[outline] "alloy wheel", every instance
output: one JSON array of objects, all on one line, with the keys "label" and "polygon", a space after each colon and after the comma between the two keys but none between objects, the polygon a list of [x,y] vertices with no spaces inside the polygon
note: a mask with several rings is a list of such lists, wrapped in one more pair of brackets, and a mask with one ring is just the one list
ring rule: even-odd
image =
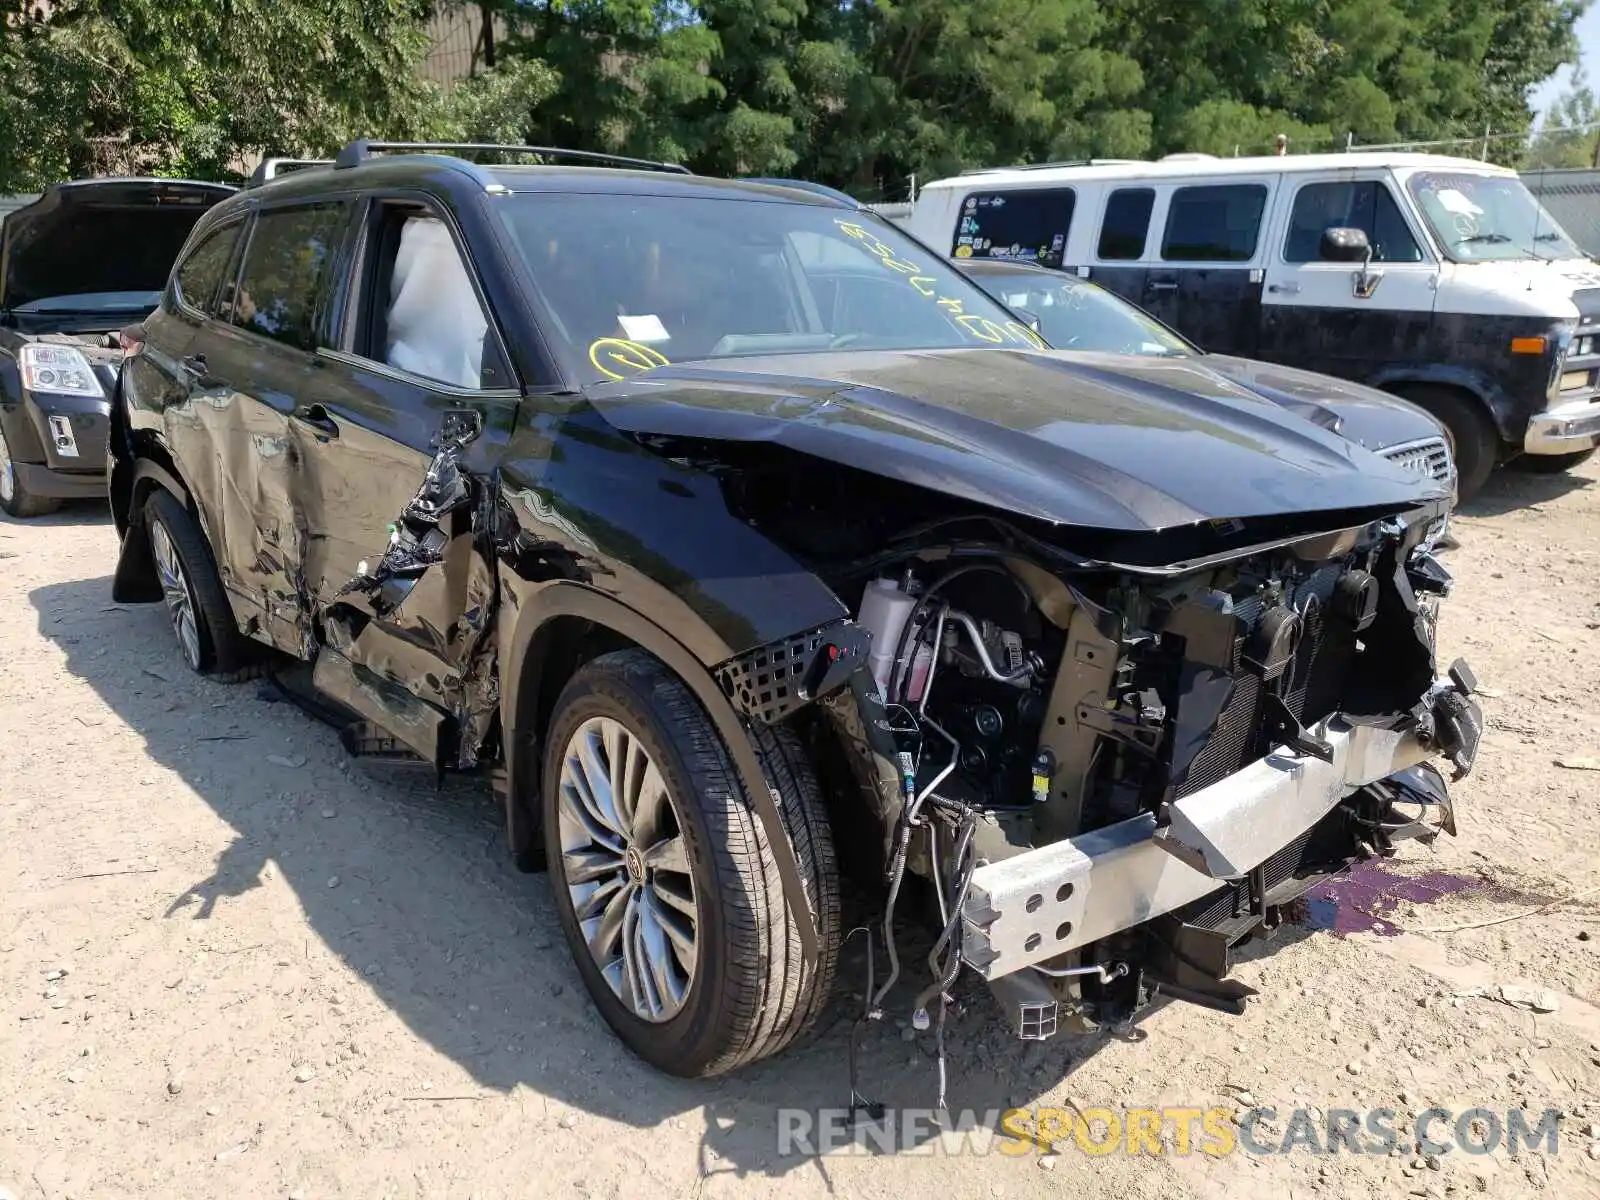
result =
[{"label": "alloy wheel", "polygon": [[671,1020],[682,1008],[695,977],[700,913],[676,804],[658,768],[640,740],[617,719],[596,716],[583,722],[569,739],[562,758],[557,805],[563,876],[582,936],[607,986],[637,1018],[656,1023]]},{"label": "alloy wheel", "polygon": [[195,672],[201,669],[201,650],[192,592],[181,562],[165,525],[157,519],[151,523],[151,548],[169,617],[187,663]]}]

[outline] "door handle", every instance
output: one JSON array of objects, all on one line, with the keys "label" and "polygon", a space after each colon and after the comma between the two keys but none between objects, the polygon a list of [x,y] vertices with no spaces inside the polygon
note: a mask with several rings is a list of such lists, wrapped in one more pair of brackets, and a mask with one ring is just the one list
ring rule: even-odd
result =
[{"label": "door handle", "polygon": [[207,360],[204,354],[196,354],[182,359],[180,365],[188,373],[197,377],[202,377],[207,373],[208,367]]},{"label": "door handle", "polygon": [[297,406],[291,414],[292,419],[315,430],[323,440],[339,438],[339,426],[321,403]]},{"label": "door handle", "polygon": [[1170,291],[1177,290],[1179,285],[1177,281],[1169,280],[1152,280],[1147,283],[1147,290],[1152,291]]},{"label": "door handle", "polygon": [[1295,295],[1301,293],[1301,285],[1296,282],[1288,282],[1279,284],[1269,284],[1267,289],[1269,293],[1273,293],[1289,295]]}]

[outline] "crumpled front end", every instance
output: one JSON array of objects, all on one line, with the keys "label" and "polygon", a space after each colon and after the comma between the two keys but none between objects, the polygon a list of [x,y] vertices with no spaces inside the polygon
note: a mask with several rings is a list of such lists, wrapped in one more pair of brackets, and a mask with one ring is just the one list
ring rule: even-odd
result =
[{"label": "crumpled front end", "polygon": [[962,966],[986,979],[1023,1038],[1042,1039],[1064,1026],[1123,1025],[1160,996],[1238,1012],[1251,991],[1228,978],[1230,949],[1277,926],[1284,907],[1323,878],[1370,854],[1392,854],[1398,841],[1456,831],[1440,760],[1457,779],[1471,769],[1483,727],[1470,670],[1459,662],[1441,679],[1435,665],[1434,622],[1451,579],[1425,545],[1428,519],[1387,519],[1161,568],[1041,556],[1040,547],[963,541],[910,553],[866,584],[856,622],[871,634],[866,684],[823,701],[837,728],[877,773],[867,787],[887,825],[891,912],[905,872],[930,880],[940,921],[930,981],[911,1015],[920,1028],[939,1018]]}]

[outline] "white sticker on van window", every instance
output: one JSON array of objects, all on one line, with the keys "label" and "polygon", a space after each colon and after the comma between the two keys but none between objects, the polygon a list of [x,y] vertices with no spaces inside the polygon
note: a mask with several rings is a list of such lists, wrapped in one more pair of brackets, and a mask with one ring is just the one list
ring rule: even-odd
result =
[{"label": "white sticker on van window", "polygon": [[1479,216],[1485,211],[1475,204],[1460,191],[1452,188],[1446,188],[1437,192],[1436,196],[1441,206],[1451,213],[1464,216]]},{"label": "white sticker on van window", "polygon": [[618,321],[627,338],[635,342],[646,343],[670,341],[670,335],[657,315],[647,314],[645,315],[618,315]]}]

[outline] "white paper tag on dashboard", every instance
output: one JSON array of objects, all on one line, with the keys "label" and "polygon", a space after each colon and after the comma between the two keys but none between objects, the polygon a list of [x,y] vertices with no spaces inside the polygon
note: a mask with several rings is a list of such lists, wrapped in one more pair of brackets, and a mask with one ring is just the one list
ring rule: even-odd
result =
[{"label": "white paper tag on dashboard", "polygon": [[670,341],[670,335],[657,315],[651,314],[643,315],[618,315],[618,321],[628,339],[642,343]]}]

